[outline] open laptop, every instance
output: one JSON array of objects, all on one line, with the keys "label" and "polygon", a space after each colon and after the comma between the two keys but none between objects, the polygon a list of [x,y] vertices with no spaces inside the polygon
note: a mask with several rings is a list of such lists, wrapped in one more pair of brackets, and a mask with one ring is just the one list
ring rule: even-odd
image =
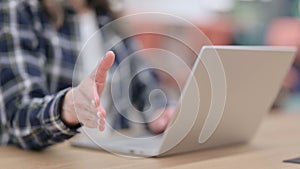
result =
[{"label": "open laptop", "polygon": [[191,74],[181,95],[180,99],[173,117],[165,132],[160,135],[156,135],[130,136],[120,132],[111,137],[98,139],[94,136],[92,140],[84,134],[79,135],[70,141],[72,145],[77,146],[101,149],[111,152],[128,155],[145,156],[162,156],[221,146],[247,142],[252,138],[264,116],[269,110],[273,103],[281,87],[283,80],[291,65],[295,57],[296,49],[291,47],[242,46],[204,46],[194,64]]}]

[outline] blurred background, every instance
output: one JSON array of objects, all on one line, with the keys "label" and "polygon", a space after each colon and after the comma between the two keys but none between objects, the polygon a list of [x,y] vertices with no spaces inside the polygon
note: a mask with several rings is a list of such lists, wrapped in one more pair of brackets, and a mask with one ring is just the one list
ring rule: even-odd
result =
[{"label": "blurred background", "polygon": [[[213,45],[264,45],[295,46],[300,49],[300,0],[215,0],[211,1],[203,0],[153,0],[149,1],[141,0],[111,0],[113,10],[122,16],[144,12],[160,12],[181,17],[190,22],[202,31],[208,38]],[[298,54],[294,62],[293,66],[285,79],[280,93],[273,107],[274,109],[278,108],[293,111],[300,111],[300,54]],[[185,39],[199,47],[199,43],[193,35],[193,29],[191,24],[187,24],[173,20],[164,21],[159,18],[136,20],[129,26],[136,30],[145,30],[150,27],[154,27],[164,32],[172,32],[177,34],[180,38]],[[137,36],[142,48],[157,48],[166,50],[178,55],[191,68],[197,55],[188,48],[171,38],[149,34]],[[168,64],[173,65],[168,69],[176,75],[175,77],[163,72],[158,72],[158,77],[164,82],[165,90],[170,91],[168,98],[177,98],[179,94],[179,88],[183,86],[188,75],[188,71],[184,71],[175,65],[181,64],[175,60],[170,59],[164,55]],[[144,56],[151,64],[162,64],[155,62],[157,56],[148,56],[146,52]]]}]

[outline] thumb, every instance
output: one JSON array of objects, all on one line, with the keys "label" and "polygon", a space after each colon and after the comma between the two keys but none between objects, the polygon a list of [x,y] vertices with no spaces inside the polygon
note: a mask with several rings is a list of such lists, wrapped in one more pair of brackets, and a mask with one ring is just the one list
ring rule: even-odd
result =
[{"label": "thumb", "polygon": [[94,83],[93,87],[94,89],[93,94],[94,92],[94,98],[97,105],[101,104],[100,103],[99,98],[105,86],[106,80],[107,72],[112,65],[113,65],[115,59],[115,55],[112,51],[108,51],[110,52],[107,52],[103,59],[101,60],[96,68],[92,73],[91,75]]}]

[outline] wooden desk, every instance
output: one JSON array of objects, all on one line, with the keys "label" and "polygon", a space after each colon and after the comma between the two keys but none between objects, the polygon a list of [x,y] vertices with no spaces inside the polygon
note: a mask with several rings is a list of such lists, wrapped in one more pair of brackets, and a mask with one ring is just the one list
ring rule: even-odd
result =
[{"label": "wooden desk", "polygon": [[99,151],[71,147],[67,142],[50,148],[42,152],[36,152],[24,151],[14,147],[0,147],[0,169],[36,169],[40,168],[47,169],[52,169],[56,168],[65,169],[77,169],[121,168],[119,169],[147,168],[151,169],[156,168],[203,168],[207,169],[214,168],[231,168],[255,169],[294,168],[300,168],[300,165],[294,164],[282,163],[282,160],[300,156],[300,113],[296,114],[282,113],[274,113],[267,116],[254,139],[250,143],[246,144],[207,150],[168,157],[160,158],[130,158],[122,157]]}]

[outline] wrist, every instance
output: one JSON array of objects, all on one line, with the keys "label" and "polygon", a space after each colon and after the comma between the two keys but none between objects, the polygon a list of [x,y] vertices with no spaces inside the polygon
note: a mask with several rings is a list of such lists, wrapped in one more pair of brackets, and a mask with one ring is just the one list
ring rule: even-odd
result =
[{"label": "wrist", "polygon": [[79,124],[79,121],[76,114],[73,101],[73,94],[74,88],[73,88],[67,92],[64,98],[62,108],[61,120],[65,123],[70,126],[74,126]]}]

